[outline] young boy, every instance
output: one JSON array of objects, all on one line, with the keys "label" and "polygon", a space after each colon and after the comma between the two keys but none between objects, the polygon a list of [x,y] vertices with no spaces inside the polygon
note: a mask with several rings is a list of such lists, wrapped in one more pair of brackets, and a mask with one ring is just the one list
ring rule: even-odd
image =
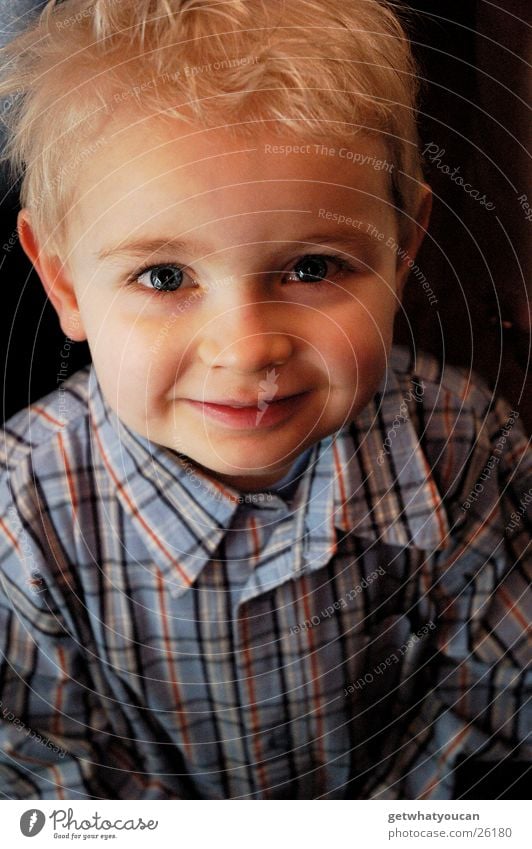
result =
[{"label": "young boy", "polygon": [[2,92],[22,91],[11,110],[8,155],[24,175],[18,232],[68,336],[60,360],[66,375],[70,342],[88,339],[94,364],[70,377],[53,393],[7,421],[3,446],[0,638],[1,792],[5,798],[330,798],[451,798],[457,757],[480,756],[492,761],[524,757],[525,570],[531,466],[517,413],[472,384],[466,374],[392,347],[393,318],[430,214],[430,189],[422,182],[415,123],[415,70],[402,28],[389,6],[370,0],[297,0],[290,2],[187,0],[70,0],[48,3],[38,23],[11,46]]}]

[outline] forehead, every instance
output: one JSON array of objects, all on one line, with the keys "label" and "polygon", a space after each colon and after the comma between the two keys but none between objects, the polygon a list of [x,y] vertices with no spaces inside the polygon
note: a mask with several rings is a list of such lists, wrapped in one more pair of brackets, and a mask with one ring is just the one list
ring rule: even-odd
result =
[{"label": "forehead", "polygon": [[226,127],[207,129],[176,119],[148,118],[132,114],[108,127],[101,143],[81,169],[76,190],[77,199],[71,220],[79,238],[88,233],[98,241],[112,232],[115,239],[138,232],[156,235],[161,228],[198,229],[214,223],[221,238],[240,230],[244,239],[256,233],[267,235],[268,223],[277,231],[304,220],[313,228],[317,217],[334,222],[336,214],[360,216],[372,222],[393,218],[391,194],[391,165],[383,140],[361,132],[342,142],[259,127],[256,132],[243,134]]}]

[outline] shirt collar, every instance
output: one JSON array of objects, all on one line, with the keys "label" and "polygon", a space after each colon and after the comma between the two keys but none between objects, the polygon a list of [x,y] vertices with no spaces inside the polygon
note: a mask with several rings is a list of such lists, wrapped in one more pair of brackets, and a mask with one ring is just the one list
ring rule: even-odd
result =
[{"label": "shirt collar", "polygon": [[[445,509],[408,412],[407,398],[394,371],[394,364],[404,368],[404,351],[394,349],[377,393],[356,419],[315,446],[305,477],[297,491],[294,507],[305,512],[305,518],[295,535],[302,544],[294,546],[294,572],[318,569],[326,563],[337,550],[338,536],[352,534],[371,543],[413,548],[433,552],[446,546],[449,530]],[[422,396],[411,390],[409,398],[423,404]]]},{"label": "shirt collar", "polygon": [[162,578],[173,585],[173,591],[176,595],[190,587],[208,560],[212,559],[239,506],[240,493],[211,479],[198,467],[179,455],[137,434],[121,422],[104,398],[93,367],[89,376],[89,409],[92,421],[92,435],[96,456],[100,457],[112,487],[127,514],[137,527],[155,564],[159,568]]},{"label": "shirt collar", "polygon": [[[327,562],[337,549],[337,531],[376,542],[403,547],[409,546],[431,551],[445,546],[448,526],[441,499],[406,409],[397,377],[391,366],[386,369],[379,391],[354,422],[314,445],[292,505],[296,517],[293,571],[314,570]],[[137,527],[164,579],[174,584],[174,595],[190,587],[205,565],[215,554],[244,498],[237,490],[213,480],[197,466],[183,457],[136,434],[121,422],[104,399],[93,368],[89,376],[89,403],[96,452],[100,456],[117,496]],[[271,509],[272,502],[254,496],[253,507]],[[389,450],[383,445],[391,433]],[[275,494],[272,500],[283,502]]]}]

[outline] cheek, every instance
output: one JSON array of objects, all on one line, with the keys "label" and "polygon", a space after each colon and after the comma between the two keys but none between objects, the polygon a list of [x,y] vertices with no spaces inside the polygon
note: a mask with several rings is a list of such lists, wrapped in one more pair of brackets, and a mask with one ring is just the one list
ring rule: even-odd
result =
[{"label": "cheek", "polygon": [[330,317],[326,327],[323,327],[318,350],[331,372],[331,377],[343,375],[355,376],[359,373],[359,378],[383,368],[392,343],[394,313],[393,306],[386,304],[372,309],[366,305],[360,305],[355,308],[344,310]]},{"label": "cheek", "polygon": [[122,312],[116,308],[101,317],[101,323],[94,322],[88,331],[89,343],[95,367],[101,382],[107,389],[138,404],[140,399],[158,392],[160,384],[168,380],[169,372],[175,373],[179,367],[180,352],[178,343],[179,335],[175,321],[164,321],[130,311]]},{"label": "cheek", "polygon": [[361,306],[351,310],[344,310],[342,314],[337,316],[334,325],[333,333],[323,333],[319,350],[326,373],[326,379],[332,392],[328,405],[331,415],[352,417],[358,414],[372,398],[379,387],[386,365],[393,335],[393,307],[387,304],[372,311],[368,308]]}]

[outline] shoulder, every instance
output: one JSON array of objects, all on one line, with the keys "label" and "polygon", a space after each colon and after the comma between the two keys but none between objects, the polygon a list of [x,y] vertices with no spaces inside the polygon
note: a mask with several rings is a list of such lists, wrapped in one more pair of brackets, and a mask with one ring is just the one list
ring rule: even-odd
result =
[{"label": "shoulder", "polygon": [[440,491],[446,498],[454,496],[478,477],[493,456],[492,466],[497,465],[498,478],[507,477],[517,470],[514,483],[523,485],[530,471],[531,460],[528,441],[521,424],[519,410],[513,408],[507,400],[499,396],[471,369],[442,364],[434,356],[421,352],[414,357],[405,348],[397,347],[392,350],[391,365],[408,406],[409,414],[420,447],[424,453]]},{"label": "shoulder", "polygon": [[14,415],[3,424],[0,451],[3,472],[8,471],[13,472],[36,454],[45,453],[61,439],[66,440],[72,439],[86,423],[88,412],[89,381],[92,367],[88,365],[63,382],[60,387]]},{"label": "shoulder", "polygon": [[[57,562],[64,571],[74,550],[72,541],[75,533],[72,511],[72,495],[85,477],[91,477],[93,464],[91,454],[89,400],[92,366],[87,366],[63,382],[60,387],[14,415],[3,425],[0,451],[2,462],[0,478],[0,564],[4,575],[10,575],[13,586],[30,568],[41,577]],[[28,579],[22,583],[28,591],[32,582]]]},{"label": "shoulder", "polygon": [[[391,366],[407,401],[415,401],[409,407],[415,411],[414,419],[420,420],[424,442],[432,440],[456,443],[472,437],[484,444],[488,444],[506,424],[512,427],[519,421],[519,411],[512,408],[509,402],[490,388],[484,380],[471,369],[441,363],[432,355],[420,351],[414,358],[405,348],[396,347],[392,349]],[[516,431],[521,431],[520,424]]]},{"label": "shoulder", "polygon": [[472,415],[482,418],[489,414],[495,404],[494,393],[482,379],[471,369],[442,363],[435,357],[425,352],[416,352],[415,357],[403,347],[395,346],[391,354],[391,366],[401,385],[407,390],[413,386],[421,384],[423,390],[417,394],[422,397],[425,408],[431,402],[438,402],[440,406],[459,410],[462,416]]},{"label": "shoulder", "polygon": [[0,477],[0,514],[15,510],[21,515],[26,517],[29,523],[34,524],[40,515],[49,510],[56,504],[64,504],[74,479],[92,466],[90,436],[89,393],[92,370],[90,364],[63,382],[60,387],[14,415],[3,424],[0,451],[1,464]]}]

